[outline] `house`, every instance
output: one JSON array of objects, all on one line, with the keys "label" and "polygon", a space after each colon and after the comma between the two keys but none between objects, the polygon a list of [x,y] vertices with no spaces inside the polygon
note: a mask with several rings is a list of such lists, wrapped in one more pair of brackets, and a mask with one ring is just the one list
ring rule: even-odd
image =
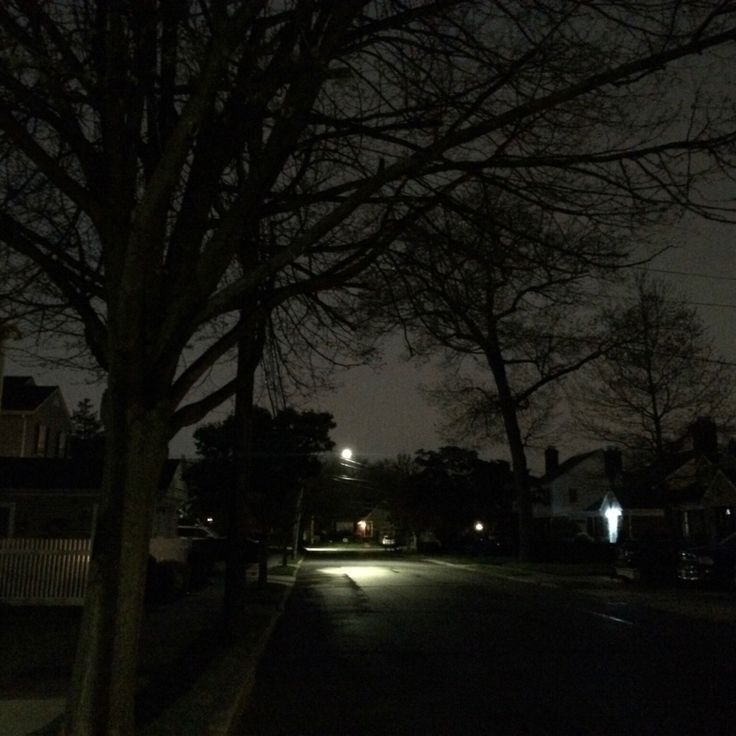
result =
[{"label": "house", "polygon": [[715,423],[702,416],[690,426],[691,447],[669,455],[633,472],[623,470],[620,451],[613,449],[598,450],[574,456],[560,464],[556,448],[548,448],[545,455],[545,475],[536,486],[534,517],[549,526],[560,520],[569,521],[596,540],[615,542],[620,538],[634,538],[654,534],[670,534],[695,543],[715,543],[736,530],[736,445],[731,443],[727,451],[719,450]]},{"label": "house", "polygon": [[25,376],[5,376],[0,386],[0,457],[27,457],[62,458],[67,456],[68,442],[72,429],[70,415],[61,392],[58,386],[38,386],[32,377]]},{"label": "house", "polygon": [[659,495],[669,517],[671,530],[674,535],[690,543],[715,543],[736,530],[736,446],[732,440],[725,448],[719,446],[717,426],[709,417],[699,417],[689,428],[690,448],[673,453],[647,469],[652,487]]},{"label": "house", "polygon": [[671,509],[673,526],[678,536],[695,543],[715,543],[736,530],[736,458],[730,453],[688,456],[662,480],[661,486],[666,505]]},{"label": "house", "polygon": [[[27,604],[80,605],[83,599],[92,538],[96,535],[103,463],[62,458],[40,458],[0,457],[0,602]],[[179,538],[177,531],[178,509],[188,498],[187,488],[182,476],[182,461],[168,460],[164,467],[159,484],[159,494],[152,526],[149,553],[154,560],[186,567],[190,543]]]},{"label": "house", "polygon": [[359,529],[363,526],[365,537],[380,541],[385,536],[389,536],[395,538],[398,530],[396,521],[389,505],[387,501],[382,501],[370,510],[358,524]]},{"label": "house", "polygon": [[[102,463],[62,458],[16,458],[0,457],[0,537],[35,537],[74,538],[94,536],[102,481]],[[177,537],[177,510],[186,501],[188,496],[187,488],[182,476],[182,461],[168,459],[163,470],[159,486],[160,494],[153,525],[152,536]]]},{"label": "house", "polygon": [[597,541],[615,543],[622,537],[633,537],[663,529],[667,526],[668,519],[659,489],[643,482],[635,476],[624,472],[621,452],[615,448],[599,449],[576,455],[560,463],[557,449],[549,446],[545,453],[545,474],[538,483],[533,512],[536,519],[546,525],[548,530],[555,526],[566,526],[568,534],[575,529]]},{"label": "house", "polygon": [[606,508],[601,508],[605,498],[609,498],[619,482],[621,473],[621,462],[620,455],[611,450],[597,450],[575,455],[560,463],[557,449],[549,446],[545,452],[545,475],[540,479],[541,496],[537,492],[537,500],[533,509],[536,519],[546,519],[551,529],[557,522],[566,521],[571,522],[569,529],[576,527],[580,533],[586,533],[595,540],[609,536],[605,533]]}]

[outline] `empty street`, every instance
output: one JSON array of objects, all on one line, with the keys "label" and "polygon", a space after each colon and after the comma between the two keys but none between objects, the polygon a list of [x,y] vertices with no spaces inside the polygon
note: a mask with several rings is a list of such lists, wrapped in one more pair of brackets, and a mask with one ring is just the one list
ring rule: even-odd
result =
[{"label": "empty street", "polygon": [[641,596],[612,583],[588,589],[584,580],[570,589],[532,578],[523,581],[500,578],[495,568],[412,559],[387,554],[370,557],[309,556],[302,566],[293,594],[258,671],[256,685],[241,725],[242,734],[666,734],[733,733],[736,713],[734,694],[734,626],[730,623],[691,619],[651,608]]}]

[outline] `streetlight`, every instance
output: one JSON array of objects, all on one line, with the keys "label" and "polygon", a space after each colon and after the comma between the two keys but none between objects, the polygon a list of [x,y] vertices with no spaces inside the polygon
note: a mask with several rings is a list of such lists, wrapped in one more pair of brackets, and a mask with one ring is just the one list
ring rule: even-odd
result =
[{"label": "streetlight", "polygon": [[348,461],[352,459],[353,454],[352,449],[348,448],[344,448],[341,452],[340,454],[342,459]]}]

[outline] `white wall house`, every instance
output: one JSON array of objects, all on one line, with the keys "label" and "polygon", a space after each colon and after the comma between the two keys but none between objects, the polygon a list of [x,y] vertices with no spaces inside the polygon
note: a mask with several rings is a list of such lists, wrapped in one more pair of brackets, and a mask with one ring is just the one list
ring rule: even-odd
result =
[{"label": "white wall house", "polygon": [[2,379],[0,394],[0,457],[38,457],[51,458],[66,457],[72,426],[69,412],[59,386],[37,386],[31,376],[7,376]]},{"label": "white wall house", "polygon": [[633,478],[623,473],[621,453],[615,449],[600,449],[577,455],[559,463],[555,448],[548,448],[546,455],[546,472],[541,481],[545,503],[535,505],[535,517],[549,519],[565,519],[575,523],[580,531],[586,533],[595,540],[616,543],[621,536],[630,537],[662,527],[667,522],[664,506],[650,488],[638,485]]}]

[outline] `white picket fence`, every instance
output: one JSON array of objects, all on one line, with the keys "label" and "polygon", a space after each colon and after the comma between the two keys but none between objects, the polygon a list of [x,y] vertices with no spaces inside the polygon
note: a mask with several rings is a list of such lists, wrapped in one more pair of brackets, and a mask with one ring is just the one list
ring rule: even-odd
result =
[{"label": "white picket fence", "polygon": [[82,605],[86,588],[91,546],[91,539],[0,538],[0,602],[16,605]]}]

